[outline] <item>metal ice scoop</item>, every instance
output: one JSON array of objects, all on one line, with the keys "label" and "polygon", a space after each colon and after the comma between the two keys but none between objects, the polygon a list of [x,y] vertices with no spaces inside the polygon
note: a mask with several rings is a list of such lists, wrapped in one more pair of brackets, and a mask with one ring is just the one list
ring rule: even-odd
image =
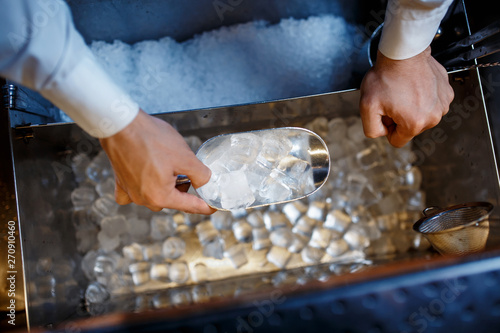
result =
[{"label": "metal ice scoop", "polygon": [[[203,143],[195,155],[212,170],[212,176],[209,182],[196,190],[199,196],[212,207],[219,210],[231,210],[245,208],[252,208],[287,202],[303,198],[317,191],[326,182],[330,168],[330,156],[325,142],[316,134],[306,129],[293,127],[278,128],[220,135],[212,138]],[[189,180],[178,178],[178,185]]]}]

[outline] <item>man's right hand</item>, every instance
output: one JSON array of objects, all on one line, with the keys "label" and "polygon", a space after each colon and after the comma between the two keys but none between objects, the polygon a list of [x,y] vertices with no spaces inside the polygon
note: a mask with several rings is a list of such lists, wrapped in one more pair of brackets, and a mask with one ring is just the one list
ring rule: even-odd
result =
[{"label": "man's right hand", "polygon": [[134,120],[124,129],[115,135],[100,140],[102,146],[109,158],[115,173],[115,195],[117,203],[124,205],[132,202],[136,204],[145,206],[154,211],[158,211],[164,208],[176,209],[189,213],[209,214],[216,212],[197,196],[179,191],[175,186],[177,175],[187,175],[196,189],[209,181],[211,174],[211,170],[198,160],[181,135],[169,124],[155,117],[149,115],[141,110]]}]

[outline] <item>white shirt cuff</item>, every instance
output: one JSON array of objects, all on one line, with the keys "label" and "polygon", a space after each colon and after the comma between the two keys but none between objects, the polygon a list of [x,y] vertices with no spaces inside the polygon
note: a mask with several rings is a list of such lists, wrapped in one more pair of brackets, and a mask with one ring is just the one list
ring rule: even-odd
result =
[{"label": "white shirt cuff", "polygon": [[126,127],[135,118],[139,111],[139,106],[120,88],[114,83],[108,75],[99,65],[89,50],[85,48],[83,54],[80,54],[80,61],[72,68],[58,73],[57,80],[52,81],[41,91],[42,95],[51,101],[62,110],[90,135],[100,138],[112,136]]},{"label": "white shirt cuff", "polygon": [[389,2],[386,14],[379,47],[379,51],[387,57],[396,60],[401,60],[410,58],[424,51],[431,43],[438,29],[440,23],[446,13],[449,6],[453,0],[416,1],[394,0]]}]

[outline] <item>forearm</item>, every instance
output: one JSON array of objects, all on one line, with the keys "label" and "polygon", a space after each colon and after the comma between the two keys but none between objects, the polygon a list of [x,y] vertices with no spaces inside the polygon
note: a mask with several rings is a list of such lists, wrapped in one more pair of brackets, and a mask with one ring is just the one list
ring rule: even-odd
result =
[{"label": "forearm", "polygon": [[45,97],[70,116],[79,125],[90,134],[97,137],[108,137],[126,127],[137,115],[139,108],[108,76],[100,67],[82,37],[74,27],[68,6],[63,1],[47,0],[0,0],[0,75],[29,88],[38,91]]}]

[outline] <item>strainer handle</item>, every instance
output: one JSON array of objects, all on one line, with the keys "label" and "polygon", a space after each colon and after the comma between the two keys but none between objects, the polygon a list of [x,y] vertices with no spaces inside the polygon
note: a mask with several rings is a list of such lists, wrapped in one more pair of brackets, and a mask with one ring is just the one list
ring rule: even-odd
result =
[{"label": "strainer handle", "polygon": [[423,211],[424,216],[427,217],[434,212],[437,211],[441,210],[441,207],[437,206],[432,206],[425,208]]}]

